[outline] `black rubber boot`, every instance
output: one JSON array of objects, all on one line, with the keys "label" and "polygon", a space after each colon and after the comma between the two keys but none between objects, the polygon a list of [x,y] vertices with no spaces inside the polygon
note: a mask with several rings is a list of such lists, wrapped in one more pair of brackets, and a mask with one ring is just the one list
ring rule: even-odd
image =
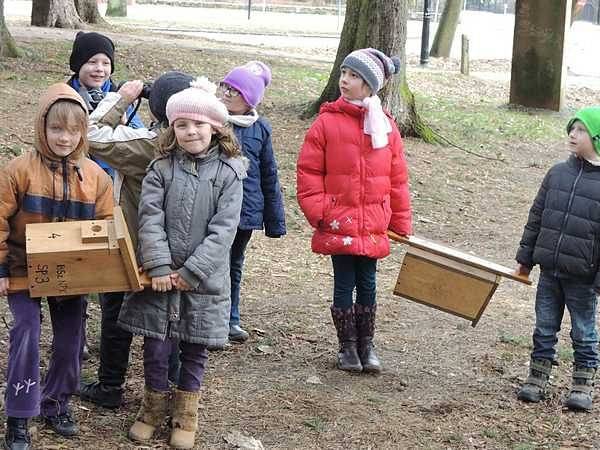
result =
[{"label": "black rubber boot", "polygon": [[31,447],[31,437],[28,430],[28,418],[23,418],[7,417],[6,426],[6,432],[3,444],[4,450],[29,450]]},{"label": "black rubber boot", "polygon": [[592,407],[594,380],[596,372],[596,368],[578,367],[574,367],[572,384],[572,388],[565,405],[571,410],[576,411],[590,411]]},{"label": "black rubber boot", "polygon": [[546,394],[546,389],[550,376],[552,368],[552,361],[545,359],[531,359],[530,363],[529,376],[517,394],[518,399],[523,401],[537,403],[544,399]]},{"label": "black rubber boot", "polygon": [[113,409],[118,408],[122,405],[123,388],[119,386],[112,386],[96,381],[97,382],[86,383],[82,383],[80,387],[80,398],[85,401],[87,401],[108,409]]},{"label": "black rubber boot", "polygon": [[79,428],[76,422],[70,413],[71,412],[66,412],[53,416],[45,416],[44,419],[45,424],[51,428],[56,433],[65,437],[71,437],[77,435],[79,432]]},{"label": "black rubber boot", "polygon": [[377,305],[365,306],[358,304],[354,304],[358,341],[358,353],[364,372],[377,373],[381,373],[381,364],[375,352],[373,343],[375,328]]},{"label": "black rubber boot", "polygon": [[339,344],[339,348],[337,360],[337,365],[338,369],[351,372],[362,372],[362,366],[357,351],[357,336],[353,308],[343,309],[332,306],[331,313],[335,327],[336,327]]}]

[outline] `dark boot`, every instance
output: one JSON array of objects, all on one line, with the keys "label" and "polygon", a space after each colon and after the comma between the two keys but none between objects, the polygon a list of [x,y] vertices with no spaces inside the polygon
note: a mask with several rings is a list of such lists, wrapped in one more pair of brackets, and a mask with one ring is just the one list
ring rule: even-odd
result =
[{"label": "dark boot", "polygon": [[576,411],[588,411],[592,409],[592,401],[594,384],[594,380],[596,372],[596,368],[574,367],[572,383],[572,388],[566,403],[567,407],[571,410]]},{"label": "dark boot", "polygon": [[100,382],[96,381],[97,382],[85,383],[80,384],[80,396],[81,400],[87,401],[108,409],[113,409],[118,408],[122,405],[123,388],[119,386],[110,386]]},{"label": "dark boot", "polygon": [[45,416],[44,419],[45,424],[51,428],[54,432],[65,437],[71,437],[76,435],[80,432],[76,422],[69,411],[62,413],[55,416]]},{"label": "dark boot", "polygon": [[517,395],[518,399],[523,401],[536,403],[545,398],[546,389],[552,368],[552,361],[547,359],[531,359],[528,378],[519,391]]},{"label": "dark boot", "polygon": [[337,360],[337,367],[341,370],[353,372],[362,372],[362,366],[357,351],[357,336],[353,308],[343,309],[333,306],[331,306],[331,313],[335,327],[336,327],[339,344],[339,348]]},{"label": "dark boot", "polygon": [[29,450],[31,447],[31,437],[28,430],[28,418],[23,418],[7,417],[6,428],[6,432],[3,446],[5,450]]},{"label": "dark boot", "polygon": [[377,373],[381,373],[381,364],[375,352],[373,342],[375,327],[377,305],[365,306],[358,304],[354,304],[358,341],[358,353],[364,372]]}]

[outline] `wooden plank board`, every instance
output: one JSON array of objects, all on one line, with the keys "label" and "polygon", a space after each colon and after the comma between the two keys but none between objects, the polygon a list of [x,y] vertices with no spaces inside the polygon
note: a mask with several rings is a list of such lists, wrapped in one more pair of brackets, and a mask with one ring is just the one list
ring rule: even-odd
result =
[{"label": "wooden plank board", "polygon": [[140,279],[135,252],[122,211],[120,207],[116,206],[114,209],[114,214],[115,234],[121,252],[121,256],[130,284],[129,290],[134,291],[139,291],[144,288]]},{"label": "wooden plank board", "polygon": [[516,274],[514,270],[501,265],[443,245],[426,239],[415,236],[403,237],[391,231],[388,231],[388,236],[395,241],[422,249],[427,251],[459,262],[465,264],[482,269],[503,277],[529,285],[531,285],[531,280],[527,277]]},{"label": "wooden plank board", "polygon": [[108,224],[106,220],[95,220],[93,221],[84,221],[80,222],[81,226],[81,239],[83,243],[109,243],[108,228]]},{"label": "wooden plank board", "polygon": [[476,325],[497,287],[500,277],[488,272],[482,271],[485,275],[481,277],[471,272],[473,268],[466,265],[461,265],[453,260],[443,261],[436,255],[434,260],[421,256],[419,250],[409,249],[404,258],[399,276],[394,290],[394,294],[458,316],[472,321],[472,326]]},{"label": "wooden plank board", "polygon": [[74,253],[86,250],[94,250],[107,249],[107,242],[83,243],[82,238],[81,221],[75,221],[71,222],[35,223],[30,224],[26,224],[26,250],[27,254],[45,254],[57,252],[61,253],[68,249]]},{"label": "wooden plank board", "polygon": [[119,255],[110,255],[107,249],[89,251],[75,256],[70,252],[56,253],[51,256],[45,255],[28,255],[28,265],[29,291],[32,297],[84,294],[94,292],[114,292],[125,291],[129,289],[129,279],[123,270]]}]

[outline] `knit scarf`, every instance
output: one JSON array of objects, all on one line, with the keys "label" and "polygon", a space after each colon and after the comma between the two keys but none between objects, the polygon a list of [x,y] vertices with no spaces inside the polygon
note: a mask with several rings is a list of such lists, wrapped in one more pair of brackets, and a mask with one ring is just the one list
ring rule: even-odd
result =
[{"label": "knit scarf", "polygon": [[381,100],[377,95],[373,95],[362,100],[351,100],[350,103],[364,107],[366,111],[363,128],[364,133],[371,136],[372,147],[375,149],[384,148],[388,143],[388,135],[392,130],[389,120],[385,114],[381,105]]},{"label": "knit scarf", "polygon": [[235,125],[246,128],[252,125],[259,119],[259,115],[255,109],[251,109],[249,114],[241,115],[229,115],[229,122]]}]

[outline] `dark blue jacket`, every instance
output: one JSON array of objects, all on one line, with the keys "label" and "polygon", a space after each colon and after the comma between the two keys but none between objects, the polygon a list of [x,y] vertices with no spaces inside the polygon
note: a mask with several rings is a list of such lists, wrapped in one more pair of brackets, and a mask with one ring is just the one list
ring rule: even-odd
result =
[{"label": "dark blue jacket", "polygon": [[271,126],[267,120],[261,117],[250,127],[234,126],[234,132],[241,145],[244,156],[248,158],[249,164],[247,175],[243,182],[243,200],[239,228],[245,230],[259,230],[264,228],[267,237],[279,237],[286,234],[285,216],[283,200],[280,183],[278,178],[277,163],[273,152],[271,140]]},{"label": "dark blue jacket", "polygon": [[600,167],[594,166],[586,161],[571,155],[567,161],[556,164],[547,173],[531,208],[516,259],[521,264],[529,268],[539,264],[542,271],[548,271],[560,278],[569,277],[600,286],[600,277],[598,271],[600,260]]}]

